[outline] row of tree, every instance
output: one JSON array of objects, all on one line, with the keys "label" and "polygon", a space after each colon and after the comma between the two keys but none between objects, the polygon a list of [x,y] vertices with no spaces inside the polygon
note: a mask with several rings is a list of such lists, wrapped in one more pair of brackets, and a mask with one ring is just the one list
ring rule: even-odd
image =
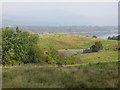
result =
[{"label": "row of tree", "polygon": [[108,40],[120,40],[120,35],[116,36],[114,36],[110,37],[109,35]]},{"label": "row of tree", "polygon": [[12,29],[13,28],[5,27],[7,28],[2,28],[2,64],[6,65],[7,64],[11,64],[13,65],[19,63],[17,64],[25,63],[23,64],[28,63],[37,63],[44,62],[54,64],[54,63],[58,63],[59,56],[57,50],[55,50],[55,49],[51,47],[49,49],[43,48],[45,47],[40,47],[38,41],[39,43],[39,36],[37,34],[33,34],[29,32],[23,31],[21,31],[17,26],[16,30]]}]

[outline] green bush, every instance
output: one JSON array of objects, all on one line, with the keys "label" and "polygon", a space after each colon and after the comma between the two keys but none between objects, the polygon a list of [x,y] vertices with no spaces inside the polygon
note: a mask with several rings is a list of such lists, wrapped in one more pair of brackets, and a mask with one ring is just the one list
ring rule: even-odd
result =
[{"label": "green bush", "polygon": [[92,49],[92,52],[97,52],[102,49],[103,49],[102,43],[99,41],[98,41],[94,43],[96,44],[94,46],[93,44],[90,48],[91,51]]},{"label": "green bush", "polygon": [[55,48],[51,47],[49,49],[45,51],[46,56],[45,54],[46,58],[46,62],[50,64],[58,64],[60,60],[60,57],[58,52]]},{"label": "green bush", "polygon": [[92,36],[92,38],[97,38],[97,36]]},{"label": "green bush", "polygon": [[2,29],[2,54],[3,64],[12,64],[14,62],[32,63],[35,63],[39,61],[39,55],[36,53],[38,53],[37,48],[38,48],[38,44],[37,43],[39,39],[38,35],[29,33],[30,32],[24,32],[20,30],[19,29],[17,26],[16,30],[15,30],[11,28],[7,27],[4,29]]}]

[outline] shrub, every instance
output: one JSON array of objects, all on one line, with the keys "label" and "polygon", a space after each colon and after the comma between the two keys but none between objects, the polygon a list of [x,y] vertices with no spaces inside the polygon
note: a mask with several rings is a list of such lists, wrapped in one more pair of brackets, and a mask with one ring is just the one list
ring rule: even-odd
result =
[{"label": "shrub", "polygon": [[102,49],[103,49],[102,43],[99,41],[98,41],[94,43],[96,44],[94,46],[93,44],[90,48],[91,51],[92,49],[92,52],[97,52]]},{"label": "shrub", "polygon": [[37,52],[38,45],[37,43],[39,39],[38,35],[29,33],[30,32],[23,32],[20,30],[19,29],[17,26],[16,31],[14,29],[7,27],[4,29],[2,29],[2,56],[3,64],[12,64],[14,62],[32,63],[38,62],[39,60],[39,55],[37,54],[38,50]]},{"label": "shrub", "polygon": [[46,53],[47,59],[46,59],[49,64],[58,64],[60,60],[60,57],[58,52],[55,48],[51,47],[47,50],[49,51],[46,51]]},{"label": "shrub", "polygon": [[92,36],[92,38],[97,38],[97,36]]}]

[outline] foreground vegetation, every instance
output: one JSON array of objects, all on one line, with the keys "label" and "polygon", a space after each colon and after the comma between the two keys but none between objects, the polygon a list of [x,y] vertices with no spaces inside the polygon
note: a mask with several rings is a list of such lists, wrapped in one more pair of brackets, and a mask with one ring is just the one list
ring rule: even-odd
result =
[{"label": "foreground vegetation", "polygon": [[39,36],[36,34],[24,31],[25,32],[21,31],[17,26],[16,30],[15,30],[12,28],[7,27],[2,29],[2,64],[5,65],[9,65],[9,64],[13,65],[20,64],[18,65],[25,63],[23,64],[30,63],[40,63],[45,62],[51,64],[55,64],[59,58],[57,50],[53,49],[55,48],[50,47],[46,48],[39,46]]},{"label": "foreground vegetation", "polygon": [[118,86],[118,63],[116,62],[111,62],[107,63],[98,63],[94,64],[82,65],[70,67],[42,67],[31,65],[27,65],[24,67],[20,66],[15,68],[3,68],[3,88],[40,88],[117,88]]}]

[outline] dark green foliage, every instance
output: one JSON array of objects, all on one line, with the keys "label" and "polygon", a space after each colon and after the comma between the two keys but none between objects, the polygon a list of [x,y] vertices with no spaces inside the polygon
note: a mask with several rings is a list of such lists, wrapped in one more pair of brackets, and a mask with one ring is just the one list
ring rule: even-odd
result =
[{"label": "dark green foliage", "polygon": [[110,37],[109,35],[108,40],[120,40],[120,35],[116,36],[114,36]]},{"label": "dark green foliage", "polygon": [[94,43],[96,44],[94,46],[93,44],[90,48],[91,51],[92,49],[92,52],[97,52],[102,49],[103,49],[102,43],[99,41],[98,41]]},{"label": "dark green foliage", "polygon": [[10,60],[13,60],[14,56],[13,58],[14,50],[13,51],[14,46],[14,36],[13,38],[14,31],[10,28],[6,27],[6,29],[4,30],[2,30],[2,54],[3,64],[7,64],[10,63]]},{"label": "dark green foliage", "polygon": [[36,48],[38,47],[37,43],[39,38],[38,37],[36,34],[32,34],[28,32],[22,32],[21,29],[20,31],[18,27],[17,27],[15,32],[12,28],[6,27],[6,29],[3,29],[2,32],[2,45],[3,49],[2,47],[3,51],[2,50],[3,54],[2,53],[3,60],[3,64],[12,64],[14,61],[14,63],[17,62],[29,63],[33,63],[33,62],[35,63],[39,61],[38,58],[39,56],[36,54],[37,50]]},{"label": "dark green foliage", "polygon": [[89,37],[87,34],[86,37]]},{"label": "dark green foliage", "polygon": [[50,47],[50,53],[52,58],[57,62],[59,62],[60,58],[58,51],[52,47]]},{"label": "dark green foliage", "polygon": [[55,64],[59,63],[60,59],[60,57],[58,51],[52,47],[48,48],[50,49],[43,48],[45,49],[41,51],[43,52],[42,55],[39,57],[41,57],[43,61],[47,62],[49,64]]},{"label": "dark green foliage", "polygon": [[97,36],[93,36],[92,38],[97,38]]},{"label": "dark green foliage", "polygon": [[12,29],[13,28],[5,27],[7,28],[2,30],[3,33],[2,38],[3,54],[3,62],[4,66],[6,64],[10,64],[15,65],[13,64],[20,63],[18,64],[23,63],[37,63],[42,62],[40,63],[45,62],[51,64],[55,64],[59,62],[60,58],[57,50],[51,47],[46,49],[47,48],[40,47],[38,43],[39,41],[39,36],[37,34],[33,34],[29,32],[21,31],[17,26],[16,30]]},{"label": "dark green foliage", "polygon": [[109,36],[108,39],[109,40],[113,39]]}]

